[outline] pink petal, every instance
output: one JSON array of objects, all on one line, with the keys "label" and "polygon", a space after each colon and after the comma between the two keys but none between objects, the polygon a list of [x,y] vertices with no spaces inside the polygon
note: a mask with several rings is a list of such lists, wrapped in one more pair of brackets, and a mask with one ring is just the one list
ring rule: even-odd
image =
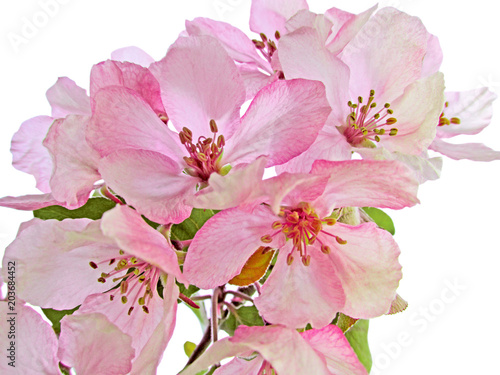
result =
[{"label": "pink petal", "polygon": [[376,100],[381,103],[390,102],[402,94],[406,86],[421,77],[422,61],[426,53],[428,34],[420,19],[412,17],[393,8],[382,8],[369,20],[344,49],[340,56],[343,62],[347,64],[351,71],[351,92],[354,98],[358,96],[367,96],[372,88],[379,95]]},{"label": "pink petal", "polygon": [[95,96],[95,106],[94,115],[88,127],[87,134],[87,140],[103,157],[115,151],[123,149],[141,149],[159,152],[179,161],[184,155],[180,147],[180,142],[177,135],[169,129],[158,117],[147,102],[135,91],[121,87],[109,87],[99,91]]},{"label": "pink petal", "polygon": [[311,173],[331,176],[324,193],[313,206],[320,208],[324,207],[326,216],[333,208],[346,207],[374,207],[398,209],[414,205],[419,202],[416,195],[417,194],[418,184],[409,168],[397,161],[377,161],[359,160],[332,162],[321,160],[314,163]]},{"label": "pink petal", "polygon": [[97,314],[75,315],[69,315],[64,317],[61,321],[61,334],[59,338],[59,357],[62,363],[69,367],[73,367],[79,375],[120,375],[128,373],[131,369],[131,362],[134,356],[134,350],[131,346],[132,338],[121,331],[103,315],[96,313]]},{"label": "pink petal", "polygon": [[82,205],[87,201],[91,193],[94,189],[94,183],[102,178],[97,169],[98,162],[100,158],[99,154],[88,145],[85,139],[85,133],[91,117],[85,116],[70,115],[63,119],[57,119],[51,127],[43,144],[49,151],[53,158],[54,169],[50,182],[54,198],[71,206]]},{"label": "pink petal", "polygon": [[[288,34],[303,27],[312,28],[317,32],[318,39],[323,45],[331,32],[331,30],[333,25],[331,21],[326,17],[322,14],[318,14],[308,11],[310,10],[303,9],[298,12],[291,18],[287,21],[285,26]],[[280,48],[281,46],[281,38],[280,40]]]},{"label": "pink petal", "polygon": [[128,62],[120,62],[108,60],[93,66],[91,73],[90,84],[90,94],[92,100],[100,89],[110,86],[119,86],[128,88],[137,92],[151,107],[157,113],[162,115],[165,111],[161,99],[161,95],[159,83],[149,70],[139,65]]},{"label": "pink petal", "polygon": [[225,283],[240,273],[246,261],[262,244],[261,237],[274,231],[271,226],[276,217],[266,208],[259,205],[251,215],[236,208],[223,211],[217,214],[208,221],[204,225],[196,234],[189,248],[184,265],[184,273],[190,283],[205,289],[213,288]]},{"label": "pink petal", "polygon": [[246,64],[238,65],[238,70],[243,81],[246,89],[246,100],[252,100],[256,96],[259,91],[269,84],[270,84],[278,79],[277,74],[269,75],[264,73],[257,67],[250,65]]},{"label": "pink petal", "polygon": [[327,256],[321,253],[319,249],[308,247],[308,251],[311,256],[311,264],[307,267],[303,265],[300,259],[297,255],[291,265],[287,265],[287,256],[291,252],[292,246],[289,241],[286,247],[281,248],[275,267],[262,288],[262,294],[255,298],[255,304],[264,319],[269,322],[282,324],[294,328],[303,328],[309,323],[314,327],[322,327],[330,323],[344,305],[345,297],[340,280],[336,274],[335,269],[328,260]]},{"label": "pink petal", "polygon": [[171,46],[165,58],[151,66],[151,70],[160,83],[162,90],[162,98],[168,115],[176,129],[180,131],[184,127],[188,127],[193,133],[193,139],[211,134],[209,123],[211,119],[215,120],[220,131],[227,139],[233,134],[240,121],[239,109],[245,100],[245,88],[236,66],[220,42],[209,36],[204,35],[189,37],[181,37]]},{"label": "pink petal", "polygon": [[[9,196],[0,198],[0,206],[5,207],[11,208],[19,210],[32,211],[49,206],[56,205],[63,205],[63,203],[56,200],[51,193],[46,194],[34,195],[28,195],[16,197]],[[66,207],[73,209],[79,207]]]},{"label": "pink petal", "polygon": [[173,278],[169,277],[163,291],[164,304],[163,305],[163,317],[142,351],[134,361],[131,375],[154,374],[160,362],[166,347],[172,336],[175,327],[177,306],[177,299],[179,294],[179,290]]},{"label": "pink petal", "polygon": [[137,211],[125,205],[119,205],[107,212],[103,216],[101,226],[104,235],[109,237],[115,241],[120,248],[128,254],[136,257],[159,268],[163,271],[179,279],[183,280],[183,276],[180,271],[177,256],[174,250],[163,235],[148,225]]},{"label": "pink petal", "polygon": [[126,149],[114,153],[103,159],[100,164],[100,171],[105,181],[117,194],[121,196],[132,206],[151,220],[163,224],[181,222],[190,215],[191,207],[185,203],[188,198],[195,193],[195,187],[198,182],[196,178],[183,174],[177,163],[165,155],[153,151]]},{"label": "pink petal", "polygon": [[457,116],[460,120],[460,124],[451,124],[447,126],[439,126],[437,130],[437,136],[440,138],[448,138],[462,134],[472,135],[477,134],[489,125],[491,121],[493,109],[493,102],[498,96],[486,87],[483,88],[460,92],[449,92],[445,93],[446,101],[449,105],[444,110],[445,117],[451,118]]},{"label": "pink petal", "polygon": [[398,131],[397,135],[392,137],[388,136],[381,137],[381,144],[391,151],[396,151],[407,154],[419,155],[426,150],[436,135],[436,129],[442,109],[444,105],[444,79],[442,73],[437,73],[432,76],[420,80],[413,83],[406,88],[404,94],[391,104],[391,108],[394,108],[394,115],[398,121],[394,126]]},{"label": "pink petal", "polygon": [[331,133],[324,130],[320,132],[316,140],[310,148],[298,156],[286,163],[276,167],[277,173],[289,172],[294,173],[307,173],[311,170],[312,166],[316,160],[327,160],[332,161],[351,160],[352,151],[351,153],[352,147],[346,140],[347,139],[334,128]]},{"label": "pink petal", "polygon": [[333,239],[329,244],[332,250],[329,256],[336,270],[336,274],[340,279],[346,298],[345,305],[340,311],[351,317],[366,319],[382,315],[388,312],[396,295],[396,290],[402,277],[401,266],[398,261],[399,249],[391,234],[384,230],[380,229],[373,223],[362,224],[355,227],[338,223],[331,227],[324,228],[324,230],[345,240],[348,244],[340,245]]},{"label": "pink petal", "polygon": [[267,167],[284,163],[307,149],[315,140],[319,131],[323,126],[331,110],[326,100],[324,86],[319,82],[298,79],[287,81],[278,81],[269,85],[258,93],[242,119],[241,125],[233,137],[227,141],[223,162],[233,164],[248,163],[263,155],[268,157]]},{"label": "pink petal", "polygon": [[262,69],[271,75],[273,72],[269,65],[258,52],[254,44],[247,35],[237,28],[227,23],[199,17],[191,21],[186,21],[186,30],[190,36],[195,36],[206,35],[216,38],[222,45],[230,57],[237,62],[251,64]]},{"label": "pink petal", "polygon": [[286,31],[285,25],[286,21],[302,9],[309,9],[308,5],[306,0],[252,0],[250,19],[250,28],[253,32],[266,34],[268,38],[274,40],[275,31],[279,31],[283,35],[285,35]]},{"label": "pink petal", "polygon": [[476,143],[454,144],[446,142],[436,138],[430,146],[429,149],[436,151],[452,159],[457,160],[465,159],[475,161],[482,161],[487,162],[496,160],[500,160],[500,151],[496,151],[482,144]]},{"label": "pink petal", "polygon": [[57,81],[46,93],[47,98],[52,108],[52,117],[57,118],[63,118],[70,114],[85,115],[89,115],[91,114],[89,97],[84,89],[77,86],[75,82],[66,77],[60,77]]},{"label": "pink petal", "polygon": [[232,360],[228,363],[223,365],[214,372],[214,375],[232,375],[236,374],[241,375],[259,375],[259,371],[264,361],[261,356],[259,356],[251,360],[243,359],[237,357]]},{"label": "pink petal", "polygon": [[18,131],[14,134],[11,144],[11,152],[13,156],[13,160],[12,165],[17,169],[26,173],[32,174],[36,180],[36,187],[44,193],[49,193],[51,190],[49,185],[49,181],[52,171],[52,160],[48,150],[41,144],[55,118],[47,116],[37,116],[22,123]]},{"label": "pink petal", "polygon": [[147,68],[151,64],[155,61],[151,56],[141,49],[137,47],[133,46],[125,47],[116,50],[111,53],[111,59],[117,61],[134,63],[142,66]]},{"label": "pink petal", "polygon": [[215,172],[211,175],[208,182],[209,186],[199,191],[196,195],[190,202],[193,207],[220,210],[245,205],[252,207],[259,204],[264,201],[265,193],[262,189],[258,189],[262,180],[267,159],[260,156],[257,160],[250,164],[239,165],[234,168],[225,177]]},{"label": "pink petal", "polygon": [[331,53],[338,55],[344,48],[359,32],[368,21],[379,5],[376,5],[371,8],[357,15],[348,13],[336,8],[332,8],[325,12],[325,17],[329,19],[334,24],[330,38],[326,42],[326,46]]},{"label": "pink petal", "polygon": [[305,331],[300,335],[317,351],[324,355],[326,359],[328,370],[337,375],[366,375],[368,374],[365,368],[360,362],[356,354],[342,332],[340,328],[335,325],[328,325],[321,329],[313,329]]},{"label": "pink petal", "polygon": [[321,81],[325,85],[327,97],[331,107],[335,109],[333,114],[336,124],[345,121],[348,111],[347,103],[350,99],[348,90],[349,86],[349,68],[340,60],[327,50],[323,43],[319,39],[316,30],[309,28],[301,28],[288,35],[284,36],[280,41],[279,52],[280,60],[286,79],[302,78]]},{"label": "pink petal", "polygon": [[438,38],[432,34],[428,34],[428,38],[427,51],[425,57],[423,61],[422,73],[422,77],[426,77],[434,74],[439,71],[443,58],[443,53]]},{"label": "pink petal", "polygon": [[[21,300],[17,300],[15,306],[15,311],[16,315],[8,315],[14,312],[8,308],[13,305],[8,305],[7,301],[0,301],[0,313],[3,319],[0,329],[0,344],[3,350],[2,359],[0,362],[0,371],[3,374],[41,374],[52,375],[61,374],[58,367],[57,348],[58,344],[56,335],[49,324],[43,320],[41,316],[31,308],[25,305]],[[10,356],[11,341],[15,341],[14,348],[15,353],[14,358],[15,369],[7,364],[13,360]],[[9,336],[11,325],[15,328],[15,339]],[[14,318],[14,324],[9,319]]]},{"label": "pink petal", "polygon": [[5,270],[8,261],[15,261],[17,265],[17,292],[19,297],[32,304],[58,310],[71,309],[80,304],[89,294],[105,292],[110,286],[97,282],[102,270],[90,268],[89,262],[93,261],[97,263],[102,259],[106,259],[110,253],[118,252],[118,248],[101,235],[99,228],[99,222],[83,219],[58,221],[54,220],[44,221],[37,219],[33,219],[34,223],[20,232],[15,240],[7,247],[3,261]]}]

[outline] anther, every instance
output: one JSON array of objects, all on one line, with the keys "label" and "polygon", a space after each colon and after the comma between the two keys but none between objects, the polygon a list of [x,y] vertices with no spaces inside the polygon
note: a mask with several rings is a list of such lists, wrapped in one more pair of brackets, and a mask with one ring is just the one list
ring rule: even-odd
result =
[{"label": "anther", "polygon": [[261,241],[265,243],[271,243],[273,239],[272,238],[270,235],[265,235],[261,237]]},{"label": "anther", "polygon": [[149,310],[147,306],[142,306],[143,311],[147,314],[149,314]]},{"label": "anther", "polygon": [[341,237],[336,236],[336,239],[337,243],[341,244],[342,245],[346,244],[347,242],[347,241],[340,238]]},{"label": "anther", "polygon": [[125,304],[129,301],[128,300],[126,296],[122,296],[121,298],[121,302],[124,304]]},{"label": "anther", "polygon": [[461,120],[460,119],[456,117],[452,117],[450,120],[451,123],[453,124],[457,124],[457,125],[461,123]]},{"label": "anther", "polygon": [[89,262],[90,267],[94,269],[97,269],[98,267],[96,263],[91,261],[92,262]]},{"label": "anther", "polygon": [[122,294],[125,294],[127,292],[128,288],[128,283],[125,279],[120,285],[120,290]]},{"label": "anther", "polygon": [[211,132],[216,133],[218,132],[218,128],[216,123],[215,120],[211,119],[210,122],[210,128]]},{"label": "anther", "polygon": [[281,38],[280,32],[277,30],[275,33],[275,39],[278,40]]},{"label": "anther", "polygon": [[322,245],[321,248],[322,253],[326,254],[330,254],[331,250],[330,247],[326,246],[327,245]]},{"label": "anther", "polygon": [[133,305],[132,307],[130,307],[128,311],[128,312],[129,317],[134,309]]},{"label": "anther", "polygon": [[397,119],[393,117],[389,118],[386,121],[387,124],[390,125],[395,124],[397,121]]},{"label": "anther", "polygon": [[398,132],[398,129],[396,128],[392,128],[391,130],[390,128],[390,132],[389,135],[392,136],[396,136]]},{"label": "anther", "polygon": [[287,256],[287,265],[289,265],[290,266],[293,262],[294,258],[292,254],[293,253],[289,253]]},{"label": "anther", "polygon": [[281,229],[283,225],[282,224],[280,221],[275,221],[274,223],[273,221],[272,228],[276,230],[278,229]]},{"label": "anther", "polygon": [[267,37],[264,33],[260,33],[260,36],[263,42],[266,42],[267,41]]},{"label": "anther", "polygon": [[312,256],[308,255],[303,257],[302,258],[302,263],[305,265],[303,266],[308,266],[310,265],[311,257]]},{"label": "anther", "polygon": [[99,277],[98,280],[98,282],[103,283],[107,282],[106,281],[106,279],[102,277]]}]

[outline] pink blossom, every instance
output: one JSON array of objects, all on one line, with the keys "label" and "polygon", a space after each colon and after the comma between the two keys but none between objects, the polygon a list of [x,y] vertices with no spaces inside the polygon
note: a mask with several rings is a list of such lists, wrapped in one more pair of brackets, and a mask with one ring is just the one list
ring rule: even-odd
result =
[{"label": "pink blossom", "polygon": [[360,362],[340,329],[333,325],[328,325],[321,329],[313,329],[300,333],[294,330],[278,325],[262,327],[253,327],[239,326],[233,337],[228,337],[216,342],[196,361],[180,374],[185,375],[193,375],[227,357],[239,356],[216,370],[214,375],[228,375],[233,374],[256,375],[272,373],[273,369],[277,374],[358,375],[366,375],[367,371]]},{"label": "pink blossom", "polygon": [[369,19],[337,57],[317,39],[317,31],[310,28],[301,28],[281,38],[278,54],[286,79],[303,78],[319,80],[325,84],[332,114],[314,144],[303,154],[278,169],[284,171],[308,172],[316,159],[342,160],[351,158],[351,152],[361,148],[379,145],[390,151],[417,156],[424,152],[435,137],[437,120],[442,109],[444,84],[442,74],[436,73],[426,76],[438,63],[438,57],[423,66],[430,45],[435,55],[435,44],[418,18],[409,16],[392,8],[383,8]]},{"label": "pink blossom", "polygon": [[[132,346],[135,350],[134,367],[146,368],[157,365],[170,338],[175,324],[178,290],[175,280],[186,281],[180,271],[176,253],[163,236],[148,225],[137,212],[127,206],[118,206],[107,212],[99,222],[83,219],[57,221],[53,220],[43,221],[35,219],[25,224],[14,242],[7,248],[3,262],[14,261],[18,264],[17,274],[18,280],[17,291],[19,297],[35,305],[58,310],[71,309],[81,304],[75,315],[101,313],[122,331],[133,337]],[[158,295],[157,285],[160,280],[163,287],[163,299]]]},{"label": "pink blossom", "polygon": [[135,92],[121,87],[110,87],[100,90],[95,97],[95,113],[86,137],[103,158],[99,164],[99,171],[108,185],[141,213],[159,223],[180,222],[190,215],[192,206],[188,203],[196,191],[206,186],[210,176],[215,173],[226,175],[229,167],[243,167],[261,156],[267,156],[267,167],[284,163],[306,149],[312,144],[330,111],[325,99],[323,85],[318,82],[299,80],[275,82],[259,92],[250,105],[244,116],[240,118],[239,110],[245,99],[245,90],[236,66],[216,39],[206,36],[179,39],[170,49],[166,57],[150,68],[161,84],[162,101],[169,119],[179,133],[172,132],[147,102]]},{"label": "pink blossom", "polygon": [[[372,206],[377,207],[401,208],[415,204],[417,184],[408,169],[398,162],[356,161],[337,162],[319,161],[314,164],[312,174],[329,177],[325,180],[317,179],[313,192],[303,179],[286,173],[265,181],[254,189],[269,193],[268,205],[260,205],[250,212],[237,208],[222,211],[209,220],[197,233],[190,246],[184,265],[184,271],[190,282],[202,288],[212,288],[224,284],[240,273],[248,258],[261,246],[279,250],[278,258],[271,274],[262,288],[262,294],[254,300],[263,318],[272,323],[279,323],[300,329],[310,322],[313,327],[322,327],[329,323],[338,311],[357,318],[369,318],[384,314],[390,309],[401,275],[401,267],[397,260],[399,249],[390,234],[371,223],[352,226],[338,222],[329,216],[335,208]],[[293,182],[292,186],[276,199],[271,196],[288,183]]]},{"label": "pink blossom", "polygon": [[478,143],[464,143],[460,144],[446,142],[447,139],[460,135],[474,135],[479,133],[487,127],[490,123],[492,115],[492,103],[496,99],[496,95],[485,87],[483,88],[461,92],[446,92],[446,101],[443,112],[440,118],[436,137],[429,148],[451,158],[456,160],[465,159],[476,161],[487,161],[500,160],[500,152]]}]

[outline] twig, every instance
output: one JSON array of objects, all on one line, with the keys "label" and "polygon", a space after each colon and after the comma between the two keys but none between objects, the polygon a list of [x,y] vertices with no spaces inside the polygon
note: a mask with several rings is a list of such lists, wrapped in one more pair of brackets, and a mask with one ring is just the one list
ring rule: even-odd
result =
[{"label": "twig", "polygon": [[245,300],[249,301],[253,303],[253,299],[249,296],[243,293],[236,291],[229,290],[224,292],[224,295],[231,294],[235,296],[239,297]]},{"label": "twig", "polygon": [[211,326],[212,325],[208,324],[203,336],[201,340],[196,347],[192,353],[186,365],[187,366],[194,362],[206,349],[209,345],[211,340]]}]

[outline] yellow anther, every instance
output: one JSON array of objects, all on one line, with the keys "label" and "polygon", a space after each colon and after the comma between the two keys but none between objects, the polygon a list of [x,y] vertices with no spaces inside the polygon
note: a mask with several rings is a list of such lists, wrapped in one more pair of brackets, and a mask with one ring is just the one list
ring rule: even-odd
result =
[{"label": "yellow anther", "polygon": [[376,142],[380,142],[380,138],[377,134],[374,138]]},{"label": "yellow anther", "polygon": [[275,33],[275,39],[278,40],[281,38],[280,32],[277,30]]},{"label": "yellow anther", "polygon": [[216,133],[218,132],[218,128],[216,123],[215,120],[211,119],[210,122],[210,128],[211,132]]},{"label": "yellow anther", "polygon": [[287,265],[289,265],[289,266],[293,263],[294,259],[293,255],[291,254],[293,253],[289,253],[287,257]]},{"label": "yellow anther", "polygon": [[370,90],[370,96],[373,97],[374,97],[375,93],[375,91],[374,90]]},{"label": "yellow anther", "polygon": [[333,218],[327,218],[323,220],[327,225],[332,226],[336,224],[337,220]]},{"label": "yellow anther", "polygon": [[459,118],[455,117],[454,117],[450,119],[450,122],[453,124],[457,124],[457,125],[461,123],[461,120]]},{"label": "yellow anther", "polygon": [[393,117],[389,118],[386,121],[387,124],[390,125],[395,124],[397,121],[397,119]]},{"label": "yellow anther", "polygon": [[207,156],[203,153],[198,153],[197,156],[200,161],[205,162],[208,160]]},{"label": "yellow anther", "polygon": [[330,254],[331,250],[329,246],[323,245],[322,244],[321,249],[322,253],[326,254]]},{"label": "yellow anther", "polygon": [[303,266],[308,266],[310,265],[311,257],[312,256],[308,255],[303,257],[302,258],[302,263],[305,265]]},{"label": "yellow anther", "polygon": [[390,131],[389,135],[392,136],[396,136],[398,132],[398,129],[396,128],[392,128]]},{"label": "yellow anther", "polygon": [[336,236],[336,239],[337,243],[341,244],[342,245],[346,244],[347,242],[347,241],[340,238],[341,237]]},{"label": "yellow anther", "polygon": [[264,33],[260,33],[260,36],[263,42],[266,42],[267,41],[267,37]]},{"label": "yellow anther", "polygon": [[124,255],[125,254],[123,250],[119,250],[119,254],[122,255]]},{"label": "yellow anther", "polygon": [[129,301],[128,300],[126,296],[122,296],[121,298],[121,302],[124,304],[125,304]]},{"label": "yellow anther", "polygon": [[358,98],[358,102],[360,105],[363,101],[363,99],[360,95]]},{"label": "yellow anther", "polygon": [[276,222],[273,222],[272,227],[273,229],[278,230],[276,229],[281,229],[283,225],[282,224],[282,223],[278,221],[274,221]]},{"label": "yellow anther", "polygon": [[128,290],[128,283],[125,279],[120,285],[120,290],[122,294],[125,294]]},{"label": "yellow anther", "polygon": [[272,238],[270,235],[265,235],[261,237],[261,241],[265,243],[271,243],[273,239]]},{"label": "yellow anther", "polygon": [[140,297],[138,300],[139,305],[141,305],[141,306],[145,304],[145,299],[144,297]]},{"label": "yellow anther", "polygon": [[98,280],[98,282],[103,283],[107,282],[106,281],[106,279],[102,277],[99,277]]}]

